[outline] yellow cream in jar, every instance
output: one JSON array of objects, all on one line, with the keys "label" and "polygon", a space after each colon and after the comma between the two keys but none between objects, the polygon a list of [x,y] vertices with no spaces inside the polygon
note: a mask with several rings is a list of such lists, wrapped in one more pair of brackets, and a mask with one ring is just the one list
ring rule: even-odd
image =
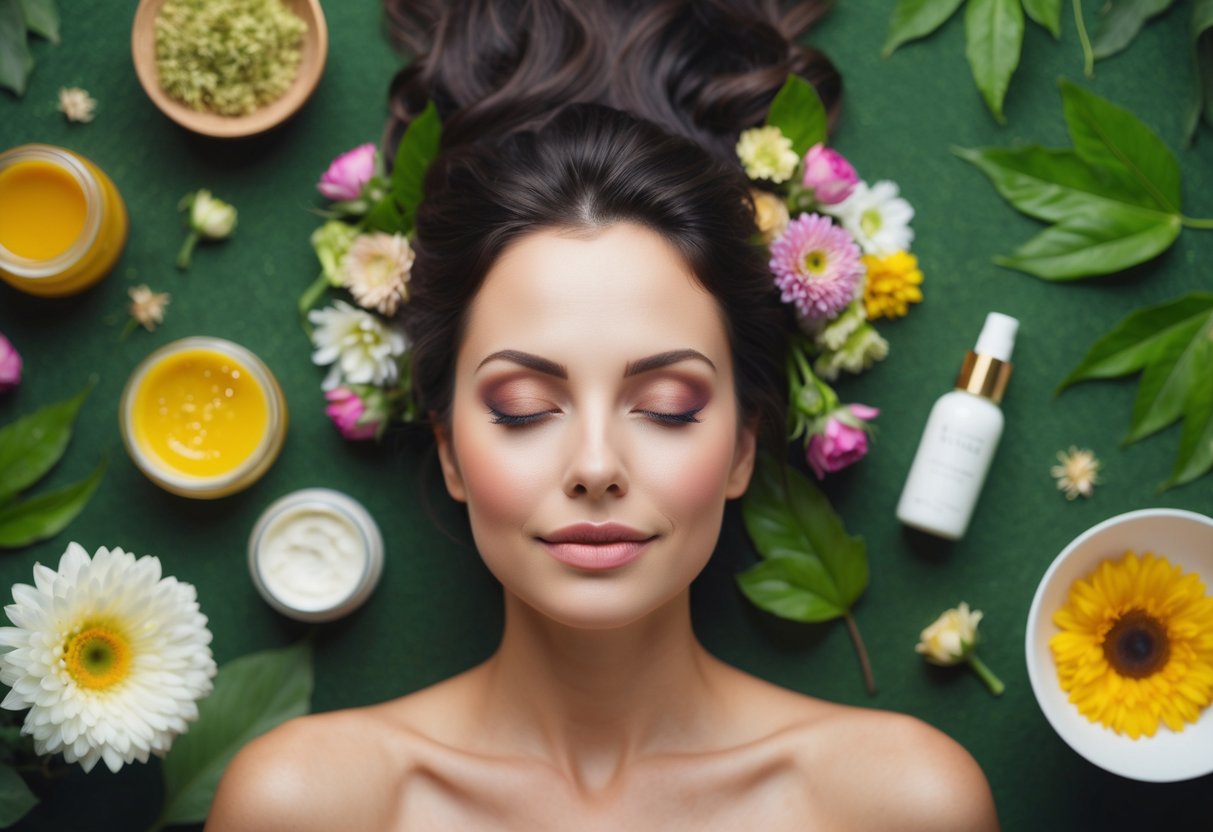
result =
[{"label": "yellow cream in jar", "polygon": [[0,278],[21,291],[46,297],[63,296],[79,292],[100,281],[111,269],[124,249],[129,221],[123,200],[111,179],[88,159],[67,149],[50,145],[28,144],[0,153]]},{"label": "yellow cream in jar", "polygon": [[268,424],[266,396],[247,368],[229,356],[206,349],[195,349],[171,355],[150,369],[140,385],[134,405],[134,438],[141,446],[168,467],[188,476],[210,477],[230,472],[246,461],[262,440]]},{"label": "yellow cream in jar", "polygon": [[124,439],[135,463],[154,481],[166,489],[185,496],[208,498],[232,493],[252,483],[269,467],[280,449],[286,431],[286,403],[273,375],[257,357],[238,345],[215,338],[197,337],[175,342],[150,355],[133,374],[123,395],[122,422]]}]

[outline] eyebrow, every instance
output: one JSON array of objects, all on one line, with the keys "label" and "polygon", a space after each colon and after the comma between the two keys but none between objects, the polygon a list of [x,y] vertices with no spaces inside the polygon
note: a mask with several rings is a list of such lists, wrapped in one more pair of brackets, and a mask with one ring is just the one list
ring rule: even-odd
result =
[{"label": "eyebrow", "polygon": [[[668,351],[649,356],[630,362],[625,366],[624,377],[629,377],[645,373],[687,360],[696,360],[704,362],[715,371],[717,367],[709,358],[699,351],[690,348]],[[556,378],[567,379],[568,373],[565,366],[537,355],[517,350],[500,350],[489,355],[480,362],[476,369],[477,371],[486,364],[495,360],[505,360]]]}]

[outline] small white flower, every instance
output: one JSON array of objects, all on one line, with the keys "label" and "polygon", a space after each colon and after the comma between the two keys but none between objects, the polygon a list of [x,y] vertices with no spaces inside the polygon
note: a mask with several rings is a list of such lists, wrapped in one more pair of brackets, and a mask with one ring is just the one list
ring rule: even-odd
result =
[{"label": "small white flower", "polygon": [[208,190],[200,189],[191,196],[189,221],[190,228],[206,239],[219,240],[230,236],[236,225],[237,219],[237,211],[233,206],[212,196]]},{"label": "small white flower", "polygon": [[149,331],[154,331],[157,325],[163,322],[165,308],[171,300],[171,294],[162,292],[153,292],[146,284],[127,289],[131,300],[129,311],[135,321]]},{"label": "small white flower", "polygon": [[1052,467],[1049,472],[1057,481],[1057,488],[1065,493],[1067,499],[1074,500],[1079,496],[1090,497],[1094,488],[1099,482],[1098,474],[1101,464],[1092,451],[1087,449],[1080,449],[1071,445],[1068,451],[1060,451],[1056,454],[1060,464]]},{"label": "small white flower", "polygon": [[888,180],[878,182],[870,188],[863,182],[858,183],[850,196],[841,203],[821,207],[822,211],[836,216],[849,233],[853,236],[865,254],[889,255],[899,251],[909,251],[913,238],[913,232],[909,225],[914,215],[913,207],[899,196],[898,185]]},{"label": "small white flower", "polygon": [[373,309],[386,316],[394,315],[399,304],[408,299],[407,283],[415,255],[405,235],[374,232],[357,236],[342,260],[341,273],[346,286],[359,305],[368,309]]},{"label": "small white flower", "polygon": [[91,97],[87,91],[78,87],[60,88],[58,95],[58,110],[64,114],[68,121],[86,123],[93,121],[97,101]]},{"label": "small white flower", "polygon": [[934,622],[922,631],[919,642],[914,649],[929,662],[943,666],[951,666],[969,658],[977,642],[977,628],[983,614],[981,611],[970,611],[968,604],[962,601],[957,608],[947,610]]},{"label": "small white flower", "polygon": [[12,687],[0,706],[11,711],[29,708],[21,732],[32,736],[37,754],[62,753],[68,763],[79,761],[86,772],[102,759],[112,772],[136,760],[146,762],[150,753],[162,756],[198,715],[196,701],[210,693],[216,668],[209,645],[212,639],[192,585],[162,575],[158,557],[138,557],[118,549],[99,548],[92,559],[79,544],[70,543],[56,571],[35,563],[34,586],[17,583],[12,590],[15,603],[4,608],[14,627],[0,628],[0,682]]},{"label": "small white flower", "polygon": [[383,386],[393,383],[397,379],[398,368],[396,359],[406,351],[408,344],[404,335],[399,329],[386,325],[381,319],[337,299],[329,308],[309,312],[308,318],[315,326],[312,338],[316,350],[313,354],[314,363],[321,366],[333,365],[322,384],[322,389],[331,391],[343,383]]},{"label": "small white flower", "polygon": [[748,177],[752,179],[767,179],[775,183],[780,183],[789,179],[795,171],[801,159],[793,149],[791,140],[775,125],[746,129],[741,133],[735,149]]}]

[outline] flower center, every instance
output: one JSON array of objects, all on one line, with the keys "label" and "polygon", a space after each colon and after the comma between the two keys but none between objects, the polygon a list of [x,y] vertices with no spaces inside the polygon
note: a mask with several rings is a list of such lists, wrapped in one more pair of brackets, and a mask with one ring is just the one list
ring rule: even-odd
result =
[{"label": "flower center", "polygon": [[1144,678],[1152,675],[1164,667],[1170,655],[1170,645],[1165,628],[1162,623],[1142,610],[1133,609],[1121,616],[1113,625],[1103,640],[1104,655],[1110,664],[1120,675],[1132,678]]},{"label": "flower center", "polygon": [[823,272],[828,261],[826,253],[818,248],[809,252],[804,256],[803,263],[805,271],[811,274],[816,275]]},{"label": "flower center", "polygon": [[883,219],[879,211],[875,209],[868,209],[861,214],[860,219],[860,227],[866,237],[872,237],[879,232],[883,224]]},{"label": "flower center", "polygon": [[69,674],[80,687],[97,690],[106,689],[126,679],[130,671],[132,657],[130,645],[125,636],[113,628],[105,625],[92,625],[67,638],[64,647],[64,661]]}]

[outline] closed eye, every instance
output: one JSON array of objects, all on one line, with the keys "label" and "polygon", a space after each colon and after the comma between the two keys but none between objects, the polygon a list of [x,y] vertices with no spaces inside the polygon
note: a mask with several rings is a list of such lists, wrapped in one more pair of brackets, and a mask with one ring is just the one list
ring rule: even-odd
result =
[{"label": "closed eye", "polygon": [[703,408],[694,408],[694,409],[678,413],[670,413],[648,410],[638,410],[637,412],[658,423],[675,426],[701,422],[697,415]]},{"label": "closed eye", "polygon": [[533,424],[552,414],[555,411],[544,411],[532,413],[520,414],[511,414],[502,412],[490,406],[489,411],[492,416],[492,423],[504,425],[511,427],[517,427]]}]

